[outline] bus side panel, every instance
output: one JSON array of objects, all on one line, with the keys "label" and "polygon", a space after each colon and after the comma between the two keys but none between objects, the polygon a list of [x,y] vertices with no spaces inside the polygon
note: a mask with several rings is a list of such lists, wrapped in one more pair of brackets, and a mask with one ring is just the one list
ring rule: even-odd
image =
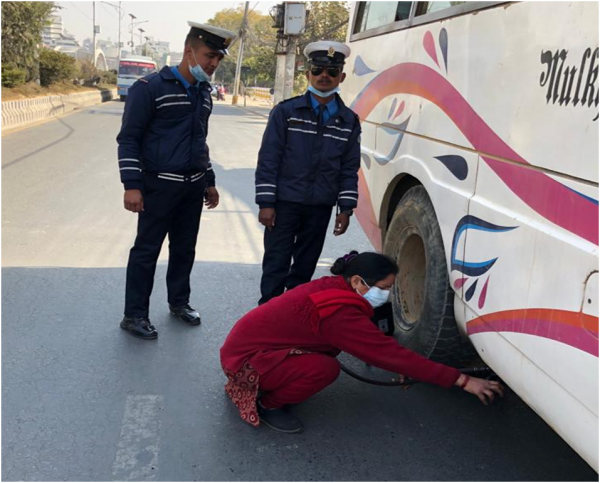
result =
[{"label": "bus side panel", "polygon": [[[585,435],[572,432],[588,419],[588,412],[598,417],[598,313],[593,311],[582,312],[588,279],[598,268],[598,246],[550,222],[517,197],[486,163],[480,161],[476,192],[470,203],[468,225],[462,230],[467,240],[462,270],[465,279],[463,301],[468,307],[467,331],[478,348],[488,345],[486,338],[499,334],[513,347],[518,359],[527,359],[588,411],[574,410],[566,418],[572,425],[550,419],[556,403],[552,398],[557,388],[527,384],[530,376],[520,371],[506,371],[506,380],[510,385],[523,388],[519,395],[529,401],[554,426],[561,425],[561,434],[570,442],[580,437],[597,445],[597,426],[589,426]],[[596,196],[595,189],[586,184],[558,178],[551,179],[581,193]],[[525,168],[516,168],[515,176],[523,176]],[[486,357],[499,357],[504,359],[504,355],[487,353]],[[574,206],[570,217],[580,216]],[[505,367],[493,361],[493,368]],[[533,191],[539,188],[533,185],[529,188]]]},{"label": "bus side panel", "polygon": [[[456,316],[485,360],[530,404],[597,470],[598,438],[598,303],[592,295],[598,284],[598,4],[587,2],[524,2],[501,5],[482,11],[351,43],[352,55],[348,62],[353,72],[342,87],[346,100],[364,122],[378,124],[374,143],[364,150],[390,161],[382,163],[363,157],[366,185],[371,212],[384,224],[390,190],[404,173],[411,174],[425,186],[435,207],[445,245],[451,282],[458,294]],[[457,159],[445,155],[464,157],[469,172],[462,185],[454,173],[454,180],[442,179],[440,173]],[[386,123],[405,133],[395,156],[388,155],[395,147]]]},{"label": "bus side panel", "polygon": [[[387,206],[385,200],[392,198],[389,192],[397,185],[390,181],[410,175],[425,187],[434,207],[442,235],[451,285],[459,295],[462,287],[457,280],[460,276],[460,272],[451,272],[452,258],[463,255],[464,238],[454,239],[453,235],[456,224],[467,215],[469,199],[474,195],[477,172],[477,155],[457,148],[389,129],[384,125],[377,125],[375,147],[363,145],[363,171],[368,178],[370,186],[386,186],[386,190],[374,190],[370,195],[373,206],[384,207],[378,212],[380,224],[385,224],[388,210],[393,212],[396,206]],[[380,110],[388,112],[390,103],[398,105],[398,98],[392,97],[381,102]],[[458,317],[459,325],[464,329],[464,318]],[[440,112],[438,122],[444,122],[443,116]]]}]

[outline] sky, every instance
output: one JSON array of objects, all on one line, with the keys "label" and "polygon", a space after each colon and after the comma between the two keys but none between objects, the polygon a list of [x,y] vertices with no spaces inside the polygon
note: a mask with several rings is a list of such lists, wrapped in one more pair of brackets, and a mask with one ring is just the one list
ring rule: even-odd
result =
[{"label": "sky", "polygon": [[[170,49],[175,52],[182,51],[185,37],[189,29],[186,21],[190,20],[202,23],[213,17],[219,10],[243,6],[244,2],[220,1],[197,1],[121,1],[123,16],[121,23],[121,40],[127,49],[127,43],[131,38],[129,29],[131,20],[130,13],[138,18],[133,22],[148,21],[134,27],[135,35],[134,39],[135,45],[139,45],[139,33],[137,29],[141,28],[145,31],[142,35],[152,37],[156,40],[171,42]],[[58,1],[57,6],[62,7],[57,13],[62,17],[63,28],[76,37],[80,44],[87,38],[91,38],[93,33],[93,1]],[[116,42],[118,38],[118,13],[116,9],[100,1],[95,1],[96,24],[100,26],[100,33],[98,39],[109,39]],[[266,15],[271,7],[280,2],[259,2],[250,0],[249,8]],[[118,0],[106,0],[110,4],[118,5]]]}]

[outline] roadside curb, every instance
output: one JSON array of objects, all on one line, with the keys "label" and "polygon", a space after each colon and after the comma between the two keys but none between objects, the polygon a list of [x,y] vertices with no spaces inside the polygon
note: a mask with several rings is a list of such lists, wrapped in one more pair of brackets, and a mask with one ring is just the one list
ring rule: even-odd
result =
[{"label": "roadside curb", "polygon": [[238,105],[234,105],[234,107],[238,107],[239,108],[250,112],[254,114],[262,117],[267,118],[269,117],[268,114],[262,113],[254,110],[250,107],[247,107]]}]

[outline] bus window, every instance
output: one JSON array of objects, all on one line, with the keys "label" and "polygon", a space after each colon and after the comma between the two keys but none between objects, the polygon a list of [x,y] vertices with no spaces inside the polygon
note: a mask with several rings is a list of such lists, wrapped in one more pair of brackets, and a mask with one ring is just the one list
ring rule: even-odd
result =
[{"label": "bus window", "polygon": [[409,18],[411,10],[411,2],[403,1],[399,2],[398,3],[396,11],[396,21],[405,20]]},{"label": "bus window", "polygon": [[156,71],[156,63],[151,58],[138,56],[137,58],[128,58],[120,60],[117,81],[117,90],[121,101],[124,101],[128,93],[129,88],[139,79],[151,73]]},{"label": "bus window", "polygon": [[121,62],[119,69],[119,76],[132,76],[137,78],[142,77],[156,70],[153,64],[147,64],[128,62]]},{"label": "bus window", "polygon": [[436,12],[450,8],[459,5],[466,3],[465,1],[448,1],[450,2],[442,1],[434,1],[432,2],[419,2],[415,15],[416,16],[423,15]]},{"label": "bus window", "polygon": [[412,2],[405,1],[397,2],[389,2],[369,1],[369,2],[360,2],[357,20],[354,29],[354,33],[357,33],[387,25],[397,21],[408,20]]}]

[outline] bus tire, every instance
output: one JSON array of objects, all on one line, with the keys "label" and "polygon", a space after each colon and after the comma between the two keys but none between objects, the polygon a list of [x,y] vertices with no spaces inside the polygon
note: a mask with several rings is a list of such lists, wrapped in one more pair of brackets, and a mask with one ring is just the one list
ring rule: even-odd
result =
[{"label": "bus tire", "polygon": [[471,360],[475,354],[473,347],[459,332],[454,316],[454,292],[449,283],[448,274],[443,241],[434,208],[424,187],[420,185],[408,190],[401,199],[394,213],[387,232],[383,252],[397,262],[399,267],[392,298],[395,328],[394,335],[400,344],[434,361],[458,367]]},{"label": "bus tire", "polygon": [[121,102],[125,102],[126,98],[126,96],[124,95],[120,95],[120,100]]}]

